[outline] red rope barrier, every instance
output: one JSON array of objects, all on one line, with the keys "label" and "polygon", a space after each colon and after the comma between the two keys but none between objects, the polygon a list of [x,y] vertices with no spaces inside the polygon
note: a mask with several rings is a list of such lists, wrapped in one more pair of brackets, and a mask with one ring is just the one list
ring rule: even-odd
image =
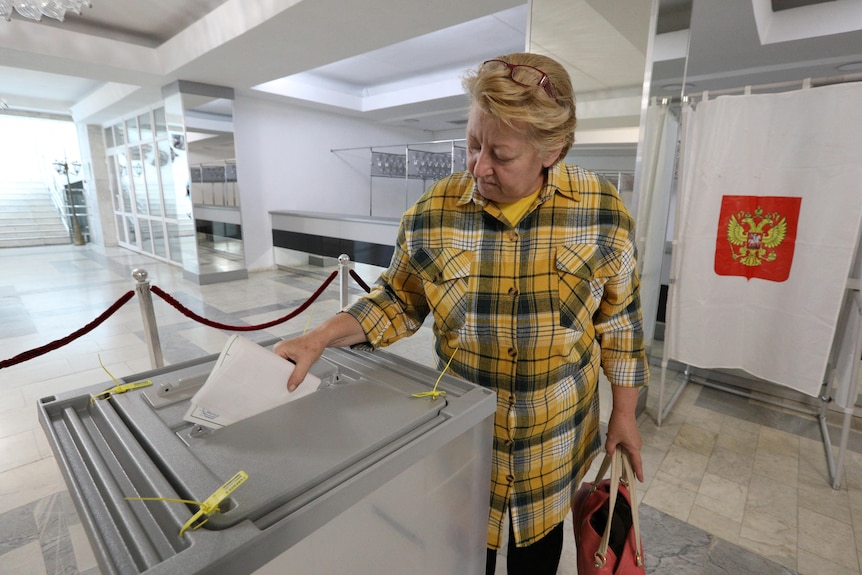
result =
[{"label": "red rope barrier", "polygon": [[233,331],[251,331],[263,329],[274,326],[289,320],[301,313],[315,301],[329,284],[334,280],[338,273],[337,271],[333,271],[330,275],[311,297],[294,311],[283,317],[263,324],[247,326],[233,326],[213,321],[205,318],[195,313],[187,308],[177,300],[157,286],[151,286],[151,292],[156,294],[184,315],[207,326],[219,329]]},{"label": "red rope barrier", "polygon": [[59,339],[40,347],[24,352],[6,360],[0,361],[0,369],[5,368],[42,355],[65,345],[89,332],[99,325],[126,303],[135,295],[135,292],[130,290],[121,297],[111,306],[104,312],[94,320],[80,329],[63,338]]},{"label": "red rope barrier", "polygon": [[363,281],[361,277],[352,269],[350,269],[349,272],[351,276],[357,283],[360,287],[364,289],[365,292],[370,292],[370,288],[367,283]]}]

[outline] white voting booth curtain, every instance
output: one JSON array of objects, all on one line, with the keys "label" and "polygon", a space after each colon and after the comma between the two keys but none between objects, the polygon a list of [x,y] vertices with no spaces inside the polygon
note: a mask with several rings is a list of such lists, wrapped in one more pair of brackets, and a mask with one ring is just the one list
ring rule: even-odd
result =
[{"label": "white voting booth curtain", "polygon": [[643,316],[645,342],[651,342],[654,335],[660,292],[662,266],[669,220],[668,212],[673,185],[679,126],[678,118],[668,109],[667,104],[651,104],[647,110],[641,172],[636,196],[638,200],[636,218],[636,241],[641,289],[640,293]]},{"label": "white voting booth curtain", "polygon": [[695,109],[687,112],[682,158],[681,184],[672,270],[673,287],[669,305],[666,339],[667,357],[700,368],[733,368],[816,397],[824,379],[862,221],[862,83],[850,83],[775,94],[727,96],[697,103]]}]

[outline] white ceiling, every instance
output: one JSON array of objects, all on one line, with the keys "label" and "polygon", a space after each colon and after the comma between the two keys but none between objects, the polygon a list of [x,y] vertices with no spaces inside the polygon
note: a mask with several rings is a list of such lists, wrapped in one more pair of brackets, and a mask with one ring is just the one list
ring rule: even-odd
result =
[{"label": "white ceiling", "polygon": [[794,4],[796,0],[692,0],[689,35],[688,59],[659,63],[655,66],[661,69],[653,93],[661,93],[661,84],[687,82],[687,93],[694,93],[798,81],[807,78],[815,79],[849,76],[854,72],[841,70],[840,66],[862,61],[862,3],[858,0],[814,0],[817,4],[772,12],[772,2]]},{"label": "white ceiling", "polygon": [[[590,141],[589,133],[628,134],[637,127],[652,0],[429,0],[406,3],[401,0],[182,0],[97,0],[79,16],[71,15],[62,23],[46,19],[39,23],[19,18],[0,23],[0,94],[12,112],[71,114],[76,121],[100,124],[139,110],[159,100],[161,87],[179,79],[233,87],[238,93],[293,102],[380,121],[440,131],[462,126],[465,104],[458,79],[465,69],[493,56],[526,49],[551,55],[563,61],[571,71],[579,101],[579,141]],[[859,0],[837,0],[784,12],[795,13],[793,21],[760,18],[774,39],[782,28],[808,31],[814,38],[786,39],[763,46],[754,16],[771,0],[661,0],[659,30],[665,32],[651,49],[659,58],[652,72],[654,94],[673,95],[661,86],[688,81],[695,90],[841,74],[834,67],[862,59],[862,15]],[[691,44],[687,75],[684,70],[689,13]]]},{"label": "white ceiling", "polygon": [[136,0],[102,1],[61,23],[46,18],[40,23],[18,18],[0,27],[0,94],[12,109],[72,115],[76,121],[103,124],[159,101],[161,87],[179,79],[233,87],[238,93],[293,102],[377,121],[434,131],[462,129],[467,106],[459,81],[465,70],[488,58],[525,49],[549,54],[568,64],[582,104],[579,113],[583,129],[628,128],[627,141],[637,130],[651,0],[427,0],[417,4],[394,0],[272,0],[255,4],[240,0],[200,0],[177,3],[170,0],[149,0],[143,10]]}]

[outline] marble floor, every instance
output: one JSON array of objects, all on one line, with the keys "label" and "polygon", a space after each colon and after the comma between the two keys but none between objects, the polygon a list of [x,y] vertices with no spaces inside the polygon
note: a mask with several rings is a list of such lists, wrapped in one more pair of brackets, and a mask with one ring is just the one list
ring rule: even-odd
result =
[{"label": "marble floor", "polygon": [[[647,408],[639,420],[644,440],[645,482],[639,486],[643,537],[647,554],[647,574],[744,574],[859,575],[862,556],[862,437],[853,430],[840,490],[832,490],[823,444],[816,419],[690,383],[661,427],[656,425],[658,367],[654,367]],[[98,574],[98,565],[36,415],[36,402],[42,397],[108,380],[99,362],[117,377],[149,370],[150,364],[137,297],[89,334],[59,349],[17,365],[0,369],[0,573],[11,575]],[[88,245],[2,249],[0,255],[0,361],[65,336],[91,321],[135,285],[130,271],[144,267],[151,281],[203,317],[233,325],[259,324],[285,315],[307,300],[334,268],[304,266],[251,273],[247,280],[203,286],[185,281],[180,269],[125,250]],[[153,299],[165,361],[169,364],[219,351],[230,333],[203,326],[182,315],[159,298]],[[284,324],[248,336],[260,340],[299,332],[322,321],[338,309],[339,293],[336,281],[307,312]],[[389,348],[394,353],[431,365],[430,330],[423,327],[418,335]],[[576,574],[574,546],[568,525],[560,575]],[[669,389],[679,384],[683,375],[672,370],[668,375]],[[356,270],[370,284],[370,270]],[[838,427],[831,427],[832,440],[837,444]],[[498,573],[504,573],[505,559],[498,560]]]}]

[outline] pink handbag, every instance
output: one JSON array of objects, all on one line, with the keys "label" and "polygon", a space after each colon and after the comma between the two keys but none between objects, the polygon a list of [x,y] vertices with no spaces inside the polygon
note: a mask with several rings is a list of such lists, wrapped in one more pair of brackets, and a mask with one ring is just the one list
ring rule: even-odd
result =
[{"label": "pink handbag", "polygon": [[[636,481],[628,454],[618,447],[612,457],[606,455],[601,465],[594,483],[584,482],[575,494],[572,509],[579,575],[645,575],[645,571],[637,510]],[[610,479],[603,478],[610,467]]]}]

